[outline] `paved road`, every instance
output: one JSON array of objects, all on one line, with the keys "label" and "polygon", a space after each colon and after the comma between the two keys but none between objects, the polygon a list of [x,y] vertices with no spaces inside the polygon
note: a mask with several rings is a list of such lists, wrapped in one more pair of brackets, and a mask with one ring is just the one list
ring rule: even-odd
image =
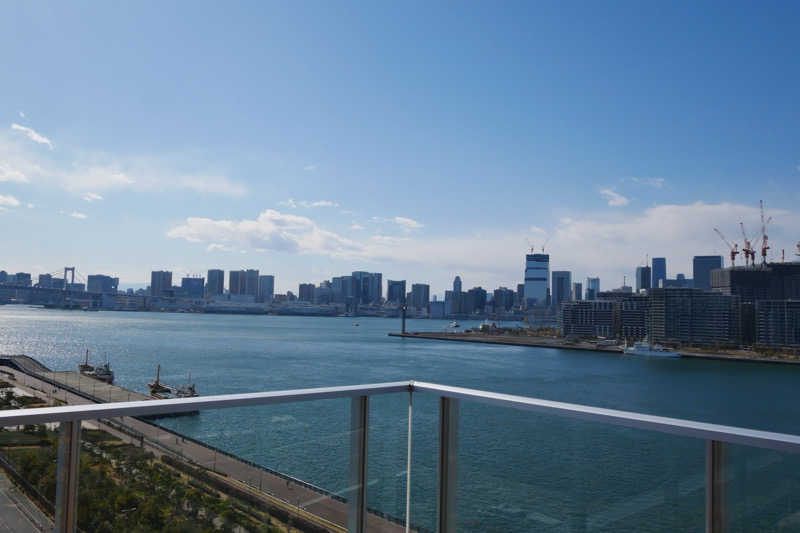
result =
[{"label": "paved road", "polygon": [[[171,454],[186,458],[215,472],[223,474],[234,481],[225,480],[241,489],[245,484],[252,493],[272,504],[280,506],[332,531],[342,532],[347,526],[347,504],[231,457],[219,454],[214,450],[190,441],[184,441],[177,435],[152,424],[128,417],[112,419],[137,434],[144,437],[143,446],[160,457],[166,450]],[[110,398],[117,401],[127,401],[129,394],[133,395],[132,400],[144,399],[142,395],[115,386],[99,383],[95,385],[96,380],[79,375],[75,372],[46,373],[46,377],[90,393],[97,390],[99,398]],[[13,369],[18,384],[24,385],[41,397],[56,398],[71,404],[87,404],[92,402],[85,398]],[[369,513],[367,520],[368,531],[394,533],[404,531],[404,527]],[[138,445],[143,442],[128,434],[103,426],[121,439]]]},{"label": "paved road", "polygon": [[17,533],[32,533],[53,532],[53,526],[49,519],[22,493],[17,489],[4,473],[0,472],[0,533],[10,532]]}]

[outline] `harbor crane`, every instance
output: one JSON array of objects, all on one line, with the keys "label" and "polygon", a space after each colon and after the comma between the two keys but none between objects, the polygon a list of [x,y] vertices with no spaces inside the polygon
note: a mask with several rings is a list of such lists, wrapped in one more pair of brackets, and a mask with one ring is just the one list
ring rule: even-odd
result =
[{"label": "harbor crane", "polygon": [[738,244],[731,244],[726,238],[720,230],[714,227],[714,230],[730,249],[730,253],[731,265],[735,266],[736,257],[739,253]]}]

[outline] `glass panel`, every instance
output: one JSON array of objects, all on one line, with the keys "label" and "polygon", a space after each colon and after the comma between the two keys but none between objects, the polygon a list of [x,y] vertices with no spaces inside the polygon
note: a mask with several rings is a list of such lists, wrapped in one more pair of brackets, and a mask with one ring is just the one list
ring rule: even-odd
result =
[{"label": "glass panel", "polygon": [[[56,478],[58,431],[59,425],[55,423],[19,426],[0,427],[0,530],[27,532],[52,529],[56,491]],[[44,407],[55,405],[46,395],[32,388],[29,383],[24,383],[10,372],[4,372],[0,377],[0,410],[21,409],[29,407]]]},{"label": "glass panel", "polygon": [[725,531],[736,532],[800,531],[800,455],[738,445],[723,444],[723,521]]},{"label": "glass panel", "polygon": [[80,524],[86,531],[126,531],[135,525],[148,531],[164,531],[168,527],[202,531],[217,526],[259,532],[266,528],[312,530],[333,526],[346,527],[349,465],[350,399],[337,399],[267,406],[215,410],[170,417],[139,419],[128,418],[85,422],[81,477]]},{"label": "glass panel", "polygon": [[457,518],[458,531],[700,531],[704,528],[705,478],[705,442],[698,440],[518,410],[462,401],[459,426]]},{"label": "glass panel", "polygon": [[413,396],[414,407],[412,425],[412,465],[411,488],[411,524],[416,531],[436,531],[436,520],[438,489],[439,420],[439,397],[434,394],[415,392]]}]

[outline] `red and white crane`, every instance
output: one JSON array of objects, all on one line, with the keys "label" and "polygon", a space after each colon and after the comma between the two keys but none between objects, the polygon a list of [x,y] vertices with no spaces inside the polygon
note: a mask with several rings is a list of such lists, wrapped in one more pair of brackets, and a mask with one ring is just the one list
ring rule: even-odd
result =
[{"label": "red and white crane", "polygon": [[768,237],[766,233],[766,228],[769,223],[772,219],[770,216],[765,222],[764,209],[764,203],[762,199],[760,202],[761,231],[761,246],[762,264],[766,264],[767,253],[770,248],[768,244]]},{"label": "red and white crane", "polygon": [[719,229],[714,228],[714,230],[730,249],[730,255],[731,265],[735,266],[736,257],[739,253],[738,246],[736,243],[732,244],[729,242]]}]

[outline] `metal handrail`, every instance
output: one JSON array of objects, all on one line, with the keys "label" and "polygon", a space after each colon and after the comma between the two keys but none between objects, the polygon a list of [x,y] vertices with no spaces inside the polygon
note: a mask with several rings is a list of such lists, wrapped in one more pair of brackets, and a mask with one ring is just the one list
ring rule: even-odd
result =
[{"label": "metal handrail", "polygon": [[688,437],[751,446],[795,453],[800,453],[800,436],[788,434],[737,427],[595,407],[416,381],[402,381],[374,384],[330,387],[159,400],[151,400],[0,411],[0,427],[6,426],[52,422],[64,422],[113,417],[159,415],[174,413],[339,398],[350,398],[402,392],[424,392],[447,398],[468,400],[499,406],[519,409]]}]

